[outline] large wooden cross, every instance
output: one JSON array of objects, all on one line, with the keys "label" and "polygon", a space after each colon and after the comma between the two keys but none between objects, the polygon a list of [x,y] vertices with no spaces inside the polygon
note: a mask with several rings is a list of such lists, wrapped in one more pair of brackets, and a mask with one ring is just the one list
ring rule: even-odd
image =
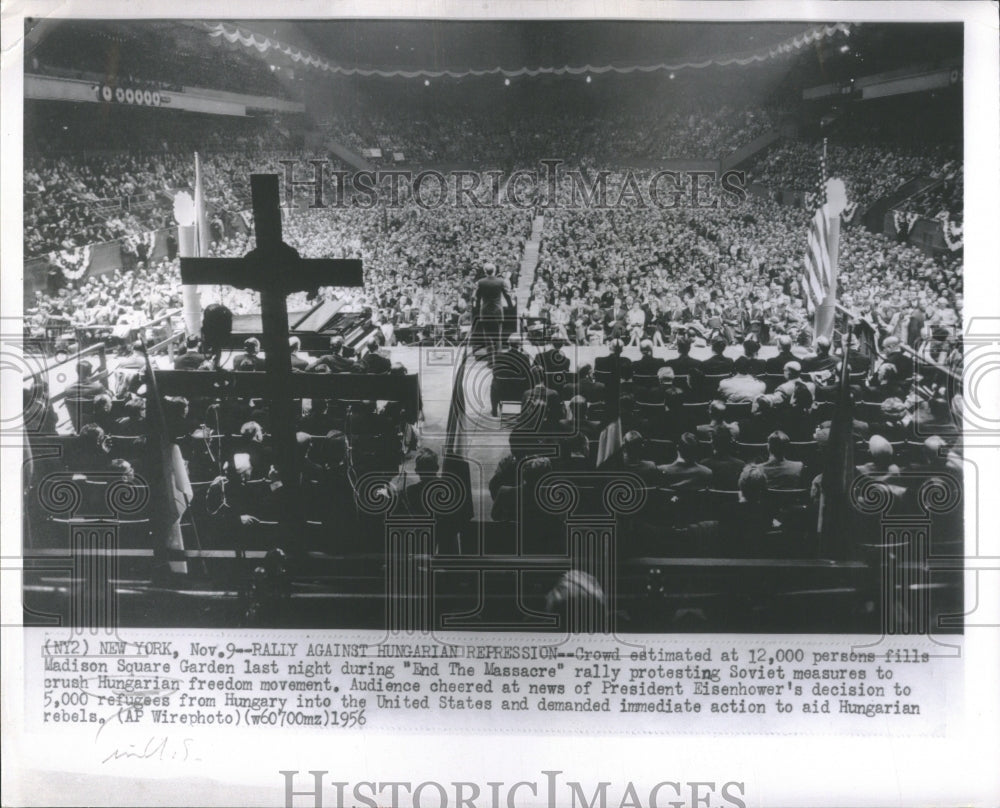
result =
[{"label": "large wooden cross", "polygon": [[297,459],[295,429],[297,418],[293,408],[287,303],[288,294],[301,291],[313,291],[322,286],[359,287],[363,285],[362,264],[359,259],[302,259],[295,249],[283,242],[278,174],[252,174],[251,179],[252,202],[256,247],[242,258],[181,258],[181,281],[187,285],[208,284],[225,285],[260,291],[261,300],[262,340],[269,391],[270,423],[275,459],[285,490],[284,503],[293,511],[286,516],[296,519]]}]

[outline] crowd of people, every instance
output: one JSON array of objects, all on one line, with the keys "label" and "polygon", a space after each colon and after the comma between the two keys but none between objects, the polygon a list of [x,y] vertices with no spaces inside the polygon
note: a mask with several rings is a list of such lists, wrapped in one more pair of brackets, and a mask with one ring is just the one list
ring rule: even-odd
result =
[{"label": "crowd of people", "polygon": [[[789,250],[789,244],[804,244],[808,212],[751,194],[736,210],[689,207],[676,209],[556,210],[547,212],[540,258],[528,306],[527,316],[542,318],[572,344],[599,344],[616,337],[634,345],[646,336],[659,345],[685,332],[705,341],[718,332],[731,339],[751,322],[768,340],[773,333],[793,333],[808,345],[811,340],[811,318],[803,305],[801,249]],[[953,320],[961,316],[962,269],[960,260],[951,256],[934,257],[911,245],[897,242],[862,228],[842,228],[839,252],[839,283],[843,305],[880,322],[898,324],[907,311],[919,307],[928,323],[938,309],[948,309]]]},{"label": "crowd of people", "polygon": [[673,103],[663,100],[638,108],[623,104],[621,109],[605,108],[599,116],[568,108],[522,113],[513,118],[500,108],[474,115],[459,105],[443,103],[422,111],[417,118],[410,109],[394,107],[354,109],[342,108],[319,124],[325,136],[357,152],[379,148],[385,161],[399,151],[410,164],[453,163],[491,168],[530,165],[541,159],[559,158],[573,163],[590,158],[604,165],[623,165],[634,159],[655,160],[674,158],[717,158],[733,151],[777,126],[781,112],[766,106],[700,105],[694,102]]},{"label": "crowd of people", "polygon": [[[138,128],[147,135],[145,144],[139,139],[129,152],[98,150],[91,153],[70,150],[66,133],[26,150],[24,162],[24,249],[26,258],[141,234],[174,224],[173,204],[175,195],[183,190],[191,194],[194,183],[194,150],[182,150],[173,137],[174,129]],[[261,170],[261,163],[278,167],[276,161],[289,153],[291,134],[274,126],[248,121],[239,123],[205,126],[204,131],[214,135],[200,140],[200,147],[211,150],[202,154],[203,184],[207,206],[213,211],[237,213],[248,208],[250,173]]]},{"label": "crowd of people", "polygon": [[[959,147],[927,144],[916,146],[904,146],[897,143],[841,143],[832,140],[827,147],[826,162],[827,176],[844,179],[848,200],[863,211],[876,200],[894,191],[909,180],[924,176],[935,178],[951,177],[962,173]],[[749,170],[750,179],[772,189],[789,189],[813,192],[819,176],[823,147],[819,141],[786,141],[769,150],[753,163]]]}]

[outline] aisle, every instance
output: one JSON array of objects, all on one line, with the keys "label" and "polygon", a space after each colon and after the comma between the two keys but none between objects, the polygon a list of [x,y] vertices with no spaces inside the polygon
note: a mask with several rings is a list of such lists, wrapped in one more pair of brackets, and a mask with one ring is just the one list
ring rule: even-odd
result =
[{"label": "aisle", "polygon": [[539,257],[540,243],[544,226],[544,217],[538,214],[533,221],[531,235],[526,243],[520,266],[518,285],[514,291],[515,300],[518,308],[518,312],[523,315],[526,309],[534,279]]}]

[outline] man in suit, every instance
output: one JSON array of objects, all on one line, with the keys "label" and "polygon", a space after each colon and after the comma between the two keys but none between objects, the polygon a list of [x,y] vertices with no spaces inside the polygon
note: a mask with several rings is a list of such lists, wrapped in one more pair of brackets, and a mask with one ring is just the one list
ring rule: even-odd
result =
[{"label": "man in suit", "polygon": [[914,348],[919,340],[921,339],[926,319],[925,314],[918,299],[915,295],[911,300],[911,305],[906,326],[906,343],[910,348]]},{"label": "man in suit", "polygon": [[653,342],[647,338],[640,341],[639,346],[641,356],[632,366],[633,377],[636,374],[650,377],[655,376],[659,369],[665,365],[665,360],[653,356]]},{"label": "man in suit", "polygon": [[567,373],[570,367],[570,359],[563,353],[562,348],[565,343],[562,337],[558,334],[551,337],[552,347],[539,353],[534,357],[533,365],[540,368],[546,373]]},{"label": "man in suit", "polygon": [[377,339],[373,338],[367,343],[367,350],[359,364],[359,371],[368,374],[384,374],[389,372],[391,368],[391,361],[379,352],[380,345]]},{"label": "man in suit", "polygon": [[330,339],[330,353],[322,356],[305,369],[309,371],[340,373],[351,373],[357,371],[356,363],[344,355],[344,338],[338,334]]},{"label": "man in suit", "polygon": [[831,343],[828,337],[820,336],[814,341],[815,353],[803,359],[801,363],[803,372],[825,372],[834,371],[839,363],[836,358],[831,355]]},{"label": "man in suit", "polygon": [[584,364],[578,369],[577,376],[577,387],[580,395],[584,397],[588,403],[592,404],[605,401],[606,391],[606,385],[593,379],[593,372],[591,364]]},{"label": "man in suit", "polygon": [[179,370],[195,370],[199,369],[206,358],[199,350],[199,338],[195,335],[189,335],[186,339],[184,344],[179,351],[174,360],[174,369]]},{"label": "man in suit", "polygon": [[677,448],[678,458],[672,463],[657,467],[662,474],[662,485],[672,489],[695,490],[703,490],[710,487],[712,479],[712,470],[697,462],[699,453],[699,447],[696,437],[691,433],[684,433],[679,440]]},{"label": "man in suit", "polygon": [[622,304],[620,297],[615,296],[611,307],[605,309],[604,316],[604,324],[607,337],[613,340],[621,338],[627,331],[627,322],[628,312]]},{"label": "man in suit", "polygon": [[913,359],[902,351],[900,340],[896,337],[890,336],[883,341],[883,350],[885,357],[885,361],[895,367],[897,379],[903,380],[907,380],[912,376],[914,369]]},{"label": "man in suit", "polygon": [[734,360],[724,355],[724,352],[728,344],[726,340],[722,338],[717,338],[711,343],[712,356],[705,360],[701,364],[701,370],[706,375],[712,375],[729,374],[733,372]]},{"label": "man in suit", "polygon": [[601,426],[599,421],[588,419],[588,402],[582,395],[576,395],[568,403],[568,417],[559,422],[567,432],[583,434],[589,440],[600,438]]},{"label": "man in suit", "polygon": [[477,284],[475,300],[479,318],[479,325],[487,351],[488,360],[492,363],[500,347],[503,319],[503,304],[505,300],[508,307],[513,305],[509,283],[504,279],[497,277],[495,264],[489,263],[484,266],[485,275]]},{"label": "man in suit", "polygon": [[619,339],[613,339],[609,344],[609,355],[596,358],[594,363],[596,372],[606,372],[611,374],[611,381],[610,386],[614,386],[616,382],[622,382],[630,380],[633,372],[631,360],[627,357],[622,356],[624,345],[623,341]]},{"label": "man in suit", "polygon": [[720,400],[715,400],[709,403],[708,412],[709,422],[704,424],[697,425],[695,429],[696,436],[702,441],[710,440],[718,427],[723,427],[727,429],[731,435],[735,435],[738,430],[736,424],[725,421],[727,411],[725,402]]},{"label": "man in suit", "polygon": [[741,443],[765,443],[769,434],[777,427],[777,417],[773,407],[773,401],[767,396],[759,396],[753,403],[750,417],[741,420],[737,423],[738,428],[737,437]]},{"label": "man in suit", "polygon": [[768,459],[760,466],[768,481],[768,488],[772,490],[788,490],[802,487],[802,476],[803,462],[787,460],[785,456],[789,442],[788,436],[783,432],[778,430],[768,435]]},{"label": "man in suit", "polygon": [[108,393],[106,387],[100,382],[93,378],[93,366],[88,360],[80,360],[77,365],[77,381],[70,385],[65,392],[65,398],[70,400],[79,399],[85,399],[92,400],[95,396]]},{"label": "man in suit", "polygon": [[521,336],[514,332],[508,338],[508,349],[497,356],[494,361],[490,392],[492,417],[497,417],[499,404],[502,395],[513,395],[519,386],[521,391],[530,389],[532,382],[532,367],[530,359],[523,350]]},{"label": "man in suit", "polygon": [[260,346],[260,342],[256,337],[252,337],[245,340],[244,345],[244,353],[236,357],[233,361],[232,366],[235,371],[242,371],[259,372],[265,370],[265,361],[259,354]]},{"label": "man in suit", "polygon": [[849,372],[853,374],[862,373],[868,373],[871,368],[871,357],[867,354],[859,350],[859,341],[857,336],[852,333],[850,337],[847,358]]},{"label": "man in suit", "polygon": [[771,395],[771,399],[775,405],[785,405],[790,404],[796,388],[800,384],[804,384],[809,390],[815,400],[815,385],[811,382],[805,382],[801,377],[801,365],[796,359],[787,363],[784,368],[785,381],[777,387]]},{"label": "man in suit", "polygon": [[634,430],[627,433],[623,438],[622,445],[623,470],[634,473],[640,477],[646,486],[658,486],[662,480],[662,475],[656,464],[649,460],[642,458],[645,442],[642,434]]},{"label": "man in suit", "polygon": [[893,448],[890,442],[880,435],[873,435],[869,441],[870,461],[857,467],[857,472],[877,482],[888,483],[893,483],[898,480],[900,472],[899,467],[893,463]]},{"label": "man in suit", "polygon": [[434,516],[428,510],[423,500],[424,491],[429,483],[437,477],[440,467],[438,455],[431,449],[424,447],[417,451],[414,460],[414,469],[417,479],[405,486],[402,492],[401,503],[406,513],[415,516]]},{"label": "man in suit", "polygon": [[745,465],[743,461],[732,455],[733,437],[729,425],[722,424],[715,427],[712,432],[712,454],[701,463],[712,471],[712,487],[721,490],[733,491],[738,489],[738,481]]},{"label": "man in suit", "polygon": [[748,337],[743,344],[744,353],[748,361],[748,373],[753,376],[757,376],[767,372],[765,360],[759,358],[758,354],[760,347],[760,343],[752,337]]},{"label": "man in suit", "polygon": [[764,394],[766,390],[766,386],[764,382],[757,379],[750,375],[749,368],[750,361],[745,355],[736,359],[734,365],[735,376],[721,380],[719,384],[719,393],[728,403],[746,403],[754,401],[758,396]]},{"label": "man in suit", "polygon": [[798,357],[792,352],[793,341],[790,335],[781,335],[778,339],[778,354],[770,358],[765,361],[766,374],[778,374],[783,373],[786,363],[794,361],[798,361]]},{"label": "man in suit", "polygon": [[676,342],[676,348],[679,356],[667,361],[666,365],[670,367],[676,375],[681,375],[690,377],[695,376],[701,372],[702,362],[690,356],[691,342],[687,336],[680,336]]}]

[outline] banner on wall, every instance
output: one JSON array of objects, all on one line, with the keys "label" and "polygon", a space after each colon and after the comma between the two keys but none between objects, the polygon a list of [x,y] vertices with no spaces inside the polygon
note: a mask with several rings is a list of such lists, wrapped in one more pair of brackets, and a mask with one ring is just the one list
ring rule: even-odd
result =
[{"label": "banner on wall", "polygon": [[95,84],[90,86],[97,96],[97,100],[108,103],[113,103],[129,105],[158,107],[163,103],[163,99],[159,91],[132,87],[125,85]]},{"label": "banner on wall", "polygon": [[293,62],[335,75],[392,78],[463,78],[471,76],[501,75],[510,78],[525,76],[602,74],[607,73],[628,74],[636,72],[648,73],[733,65],[743,66],[793,54],[810,45],[839,33],[850,33],[850,23],[816,26],[769,48],[747,53],[726,55],[695,62],[662,63],[649,65],[594,65],[505,69],[498,67],[484,69],[448,70],[381,70],[335,65],[324,59],[271,38],[229,24],[205,22],[204,25],[213,41],[222,42],[254,49],[261,55],[274,51],[283,54]]}]

